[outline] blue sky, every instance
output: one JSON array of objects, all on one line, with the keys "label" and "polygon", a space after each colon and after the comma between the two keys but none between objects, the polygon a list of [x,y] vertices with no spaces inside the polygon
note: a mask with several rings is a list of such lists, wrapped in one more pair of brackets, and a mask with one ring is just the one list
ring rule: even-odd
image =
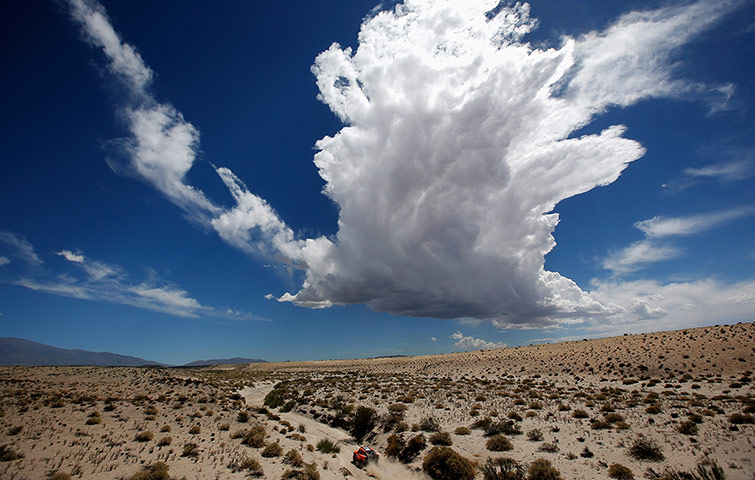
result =
[{"label": "blue sky", "polygon": [[71,2],[17,4],[3,19],[0,160],[0,336],[15,336],[63,347],[131,354],[172,364],[203,358],[241,356],[286,360],[431,353],[752,320],[755,309],[755,191],[754,98],[755,5],[750,2],[540,2],[494,9],[496,2],[424,0],[376,7],[373,2],[304,2],[291,11],[253,2]]}]

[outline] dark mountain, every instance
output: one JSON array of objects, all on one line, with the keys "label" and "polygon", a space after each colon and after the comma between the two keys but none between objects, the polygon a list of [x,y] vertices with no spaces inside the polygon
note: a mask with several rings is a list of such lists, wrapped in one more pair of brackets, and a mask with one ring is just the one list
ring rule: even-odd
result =
[{"label": "dark mountain", "polygon": [[47,366],[78,365],[105,366],[165,366],[156,362],[136,357],[120,355],[107,352],[93,352],[77,349],[63,349],[22,339],[6,337],[0,339],[0,365]]},{"label": "dark mountain", "polygon": [[183,367],[196,367],[216,365],[229,364],[237,364],[260,363],[266,363],[266,360],[246,358],[236,357],[231,358],[223,359],[218,359],[200,360],[185,364]]}]

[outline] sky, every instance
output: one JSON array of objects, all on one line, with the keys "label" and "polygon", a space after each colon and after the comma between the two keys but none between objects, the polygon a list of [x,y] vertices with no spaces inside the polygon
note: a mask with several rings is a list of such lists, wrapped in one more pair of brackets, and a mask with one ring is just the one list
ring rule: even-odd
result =
[{"label": "sky", "polygon": [[301,2],[288,10],[257,2],[220,2],[59,0],[15,3],[2,18],[0,120],[0,334],[63,347],[128,354],[171,364],[239,355],[276,361],[426,354],[751,321],[755,320],[755,71],[755,1],[502,2],[433,0]]}]

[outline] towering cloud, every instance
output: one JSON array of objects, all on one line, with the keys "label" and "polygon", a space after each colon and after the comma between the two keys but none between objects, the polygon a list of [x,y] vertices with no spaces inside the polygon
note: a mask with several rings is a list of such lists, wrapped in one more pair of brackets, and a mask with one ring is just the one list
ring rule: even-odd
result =
[{"label": "towering cloud", "polygon": [[493,319],[498,325],[542,325],[562,319],[616,313],[617,306],[598,301],[561,274],[544,270],[544,256],[556,245],[552,235],[559,217],[551,211],[562,200],[616,180],[625,167],[644,153],[642,145],[623,137],[624,127],[616,124],[595,135],[571,136],[611,105],[627,106],[647,97],[712,95],[721,90],[673,78],[671,70],[673,51],[721,17],[734,3],[705,1],[652,11],[627,13],[606,29],[576,38],[564,37],[559,47],[540,49],[523,42],[536,25],[525,2],[507,6],[494,0],[410,0],[364,20],[356,51],[335,44],[317,57],[313,68],[321,98],[346,125],[335,135],[318,140],[314,161],[326,183],[325,192],[340,208],[338,234],[333,238],[298,239],[267,202],[249,191],[227,167],[216,170],[237,203],[230,209],[215,205],[197,188],[187,184],[184,177],[194,163],[199,132],[170,105],[158,104],[147,91],[152,74],[136,51],[117,36],[100,6],[85,0],[70,0],[74,18],[81,24],[90,42],[103,49],[111,69],[134,93],[131,105],[125,106],[132,137],[127,148],[130,170],[157,188],[196,221],[215,229],[229,244],[252,253],[273,256],[305,272],[301,290],[279,298],[305,307],[326,307],[334,304],[365,303],[374,309],[396,314],[445,318],[466,317]]}]

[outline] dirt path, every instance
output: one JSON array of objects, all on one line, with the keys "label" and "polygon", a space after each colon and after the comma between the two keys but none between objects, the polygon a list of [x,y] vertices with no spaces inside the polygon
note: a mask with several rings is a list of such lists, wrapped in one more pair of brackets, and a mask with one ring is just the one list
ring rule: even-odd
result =
[{"label": "dirt path", "polygon": [[[364,470],[358,468],[351,463],[353,452],[358,446],[347,432],[321,423],[313,419],[295,412],[277,413],[280,417],[294,425],[304,425],[308,434],[314,437],[315,441],[325,438],[336,441],[343,447],[335,459],[328,457],[327,462],[331,463],[336,459],[338,466],[337,471],[345,467],[354,479],[363,480],[377,479],[382,480],[401,480],[405,479],[418,480],[429,480],[428,476],[413,471],[401,464],[382,457],[377,465],[370,465]],[[239,392],[246,401],[248,406],[262,406],[265,397],[274,387],[274,383],[260,383],[252,387],[247,387]]]}]

